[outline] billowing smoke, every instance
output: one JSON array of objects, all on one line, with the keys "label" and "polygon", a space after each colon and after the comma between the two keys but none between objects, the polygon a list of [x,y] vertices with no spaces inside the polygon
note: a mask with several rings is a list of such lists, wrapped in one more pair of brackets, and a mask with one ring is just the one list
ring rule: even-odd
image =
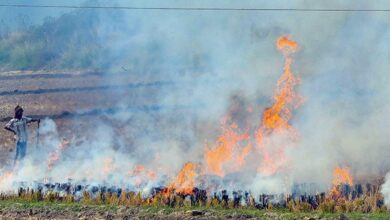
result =
[{"label": "billowing smoke", "polygon": [[385,203],[389,208],[390,206],[390,175],[389,173],[386,175],[385,182],[381,187],[381,192],[384,197]]},{"label": "billowing smoke", "polygon": [[[94,34],[90,41],[96,42],[99,56],[90,63],[91,67],[105,71],[104,78],[101,83],[120,85],[124,78],[133,83],[157,85],[132,89],[112,88],[113,107],[124,110],[93,118],[75,118],[73,128],[81,133],[65,137],[58,132],[54,121],[46,119],[41,129],[42,139],[39,149],[32,150],[24,164],[19,164],[20,169],[12,181],[32,181],[46,179],[60,182],[69,179],[88,182],[130,185],[141,190],[145,187],[168,184],[188,161],[197,164],[198,175],[221,181],[219,187],[249,189],[255,192],[274,193],[289,191],[294,183],[303,182],[316,183],[322,189],[329,189],[334,167],[349,167],[356,182],[369,182],[379,178],[390,170],[388,129],[390,108],[388,99],[390,95],[388,71],[390,29],[387,23],[390,18],[388,13],[347,12],[229,11],[88,11],[78,10],[78,14],[89,13],[95,20],[91,21]],[[257,132],[262,126],[263,112],[274,104],[278,79],[283,75],[286,58],[274,44],[280,36],[286,36],[300,44],[292,57],[291,69],[298,82],[293,87],[296,94],[302,97],[302,103],[298,108],[291,107],[291,118],[287,119],[294,132],[289,128],[281,135],[269,134],[267,147],[259,150]],[[215,157],[206,157],[204,153],[219,146],[222,150],[233,141],[239,140],[231,154],[221,151],[215,152]],[[325,3],[316,8],[348,8],[356,6],[352,1],[341,5]],[[275,3],[277,7],[307,8],[306,4],[295,4],[280,1]],[[226,161],[222,166],[207,166],[210,158]],[[245,7],[270,7],[275,5],[257,5],[253,1]],[[154,6],[158,3],[138,1],[137,5]],[[53,60],[49,67],[61,66],[58,60]],[[88,124],[84,129],[77,126],[80,120]],[[386,183],[381,191],[388,197],[388,188]],[[224,3],[225,7],[236,7],[237,3]],[[215,5],[198,1],[197,5],[211,6]],[[379,8],[382,4],[378,3],[369,6]],[[97,102],[96,106],[105,106],[104,102]],[[134,106],[150,106],[134,110]],[[173,5],[181,2],[171,1]]]}]

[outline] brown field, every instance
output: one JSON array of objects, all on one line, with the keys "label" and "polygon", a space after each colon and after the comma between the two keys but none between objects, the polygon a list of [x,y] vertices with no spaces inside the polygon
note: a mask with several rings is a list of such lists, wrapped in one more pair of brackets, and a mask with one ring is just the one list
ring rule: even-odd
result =
[{"label": "brown field", "polygon": [[[152,105],[156,97],[152,98],[156,91],[156,87],[165,85],[155,85],[151,82],[139,80],[135,81],[131,75],[126,73],[112,75],[109,79],[101,73],[89,72],[66,71],[46,72],[15,71],[0,73],[0,80],[1,84],[0,93],[0,118],[2,128],[13,115],[13,108],[18,104],[22,106],[25,111],[23,115],[42,118],[48,117],[55,120],[62,138],[68,138],[74,135],[78,135],[86,131],[88,126],[93,126],[95,120],[104,120],[98,110],[114,108],[120,104],[121,99],[124,95],[132,101],[125,101],[135,107]],[[3,166],[12,161],[15,147],[12,134],[4,129],[0,129],[0,164]],[[36,124],[29,125],[29,150],[32,150],[36,142]],[[84,111],[89,112],[80,120],[76,121],[70,116],[75,113]]]}]

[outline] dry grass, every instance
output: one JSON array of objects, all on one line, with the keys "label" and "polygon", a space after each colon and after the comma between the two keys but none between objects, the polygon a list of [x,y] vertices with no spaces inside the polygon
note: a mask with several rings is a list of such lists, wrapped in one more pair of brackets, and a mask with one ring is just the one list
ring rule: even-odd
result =
[{"label": "dry grass", "polygon": [[[143,197],[140,193],[123,191],[120,195],[110,192],[100,192],[93,194],[85,191],[80,198],[70,194],[63,195],[57,192],[49,191],[45,193],[31,189],[20,189],[16,194],[0,194],[0,200],[14,200],[32,202],[48,202],[53,203],[58,202],[70,204],[75,203],[86,205],[96,205],[125,206],[129,207],[140,206],[164,207],[179,208],[189,208],[193,207],[214,208],[230,209],[251,208],[256,209],[257,207],[254,198],[250,197],[247,203],[243,206],[233,200],[226,200],[213,197],[209,197],[205,200],[195,199],[189,195],[186,196],[173,193],[169,194],[159,193],[152,197]],[[382,213],[387,211],[386,207],[381,202],[383,197],[378,193],[372,194],[360,197],[353,200],[346,198],[333,199],[329,197],[322,200],[315,209],[311,204],[297,200],[290,200],[286,205],[288,210],[295,213],[319,212],[322,213]],[[261,209],[271,210],[279,210],[270,203],[265,207],[261,207]]]}]

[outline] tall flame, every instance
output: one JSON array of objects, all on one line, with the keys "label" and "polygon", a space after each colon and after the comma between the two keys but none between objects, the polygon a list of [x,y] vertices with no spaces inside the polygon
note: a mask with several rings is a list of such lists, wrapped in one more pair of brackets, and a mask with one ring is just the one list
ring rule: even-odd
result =
[{"label": "tall flame", "polygon": [[294,88],[300,82],[293,74],[291,70],[291,65],[293,61],[291,54],[297,51],[298,47],[297,42],[293,41],[287,37],[284,36],[279,38],[276,43],[277,48],[281,51],[285,59],[283,74],[277,83],[277,88],[274,98],[274,104],[263,112],[262,123],[259,129],[257,130],[256,135],[257,146],[262,156],[262,163],[259,168],[259,172],[260,172],[266,175],[271,175],[275,173],[286,165],[287,161],[285,154],[285,147],[279,143],[274,143],[270,136],[276,134],[281,137],[290,139],[291,140],[295,140],[298,134],[296,130],[289,123],[292,117],[292,110],[298,107],[302,104],[302,98],[295,93]]},{"label": "tall flame", "polygon": [[[294,92],[294,88],[300,82],[293,74],[291,70],[291,65],[293,61],[291,57],[292,53],[296,52],[298,48],[298,44],[287,37],[279,37],[276,43],[277,49],[281,51],[285,59],[283,74],[277,83],[277,88],[274,98],[274,104],[263,112],[262,119],[262,123],[259,128],[255,133],[256,146],[262,158],[262,163],[258,169],[262,174],[271,175],[287,165],[288,161],[285,152],[286,144],[277,143],[272,138],[275,133],[280,139],[292,141],[297,139],[298,133],[290,124],[293,109],[298,108],[302,103],[302,98]],[[252,147],[250,135],[248,131],[243,133],[239,131],[238,125],[233,122],[228,124],[226,119],[222,124],[222,133],[218,138],[216,145],[212,149],[206,145],[204,158],[206,163],[206,172],[223,177],[228,172],[234,172],[240,170],[245,164],[246,157],[251,153]],[[254,110],[247,110],[251,113]]]}]

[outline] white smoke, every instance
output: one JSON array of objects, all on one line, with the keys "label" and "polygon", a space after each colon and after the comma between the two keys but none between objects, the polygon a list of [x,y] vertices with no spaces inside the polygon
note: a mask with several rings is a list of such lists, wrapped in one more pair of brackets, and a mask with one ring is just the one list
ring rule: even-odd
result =
[{"label": "white smoke", "polygon": [[[75,120],[75,129],[79,120],[86,121],[91,125],[80,133],[68,138],[70,143],[63,151],[50,172],[46,161],[64,139],[52,120],[46,120],[41,128],[42,138],[40,149],[32,152],[14,180],[31,181],[47,178],[59,182],[71,179],[102,183],[137,185],[141,178],[148,179],[146,171],[138,176],[129,175],[140,164],[156,173],[157,178],[147,181],[147,185],[159,184],[176,175],[186,161],[202,163],[205,143],[214,144],[220,132],[220,121],[229,112],[233,96],[254,109],[253,115],[238,117],[238,123],[246,125],[252,130],[260,125],[262,111],[271,105],[276,83],[283,70],[283,56],[275,49],[275,40],[282,35],[289,35],[301,45],[295,56],[292,71],[303,79],[297,91],[306,99],[304,105],[295,111],[291,123],[299,132],[299,142],[287,148],[286,155],[289,159],[288,176],[287,181],[284,173],[269,178],[253,172],[262,161],[258,155],[249,155],[246,162],[249,169],[237,174],[243,183],[236,184],[255,192],[274,193],[288,189],[296,182],[316,182],[324,189],[331,181],[333,167],[338,166],[349,166],[357,181],[368,181],[380,177],[390,168],[387,127],[390,122],[388,98],[390,94],[388,71],[390,29],[387,24],[390,18],[388,13],[283,12],[228,12],[195,11],[191,12],[171,11],[123,11],[118,20],[111,20],[107,14],[100,14],[101,24],[96,31],[97,37],[108,49],[105,59],[111,64],[105,82],[115,84],[120,83],[114,73],[123,66],[128,70],[125,76],[137,82],[174,81],[173,86],[120,91],[114,98],[120,107],[151,105],[168,106],[159,112],[127,112],[101,117]],[[274,1],[265,5],[250,1],[244,3],[220,1],[216,3],[199,1],[190,6],[205,6],[246,7],[347,8],[359,5],[352,1],[319,3],[312,5],[282,1]],[[163,3],[155,1],[134,1],[139,6],[155,6]],[[359,1],[361,8],[368,7],[382,8],[384,4],[378,1],[372,5]],[[184,3],[179,1],[163,2],[170,6]]]},{"label": "white smoke", "polygon": [[386,175],[385,182],[381,187],[381,192],[384,197],[385,205],[387,205],[390,209],[390,173],[389,173]]}]

